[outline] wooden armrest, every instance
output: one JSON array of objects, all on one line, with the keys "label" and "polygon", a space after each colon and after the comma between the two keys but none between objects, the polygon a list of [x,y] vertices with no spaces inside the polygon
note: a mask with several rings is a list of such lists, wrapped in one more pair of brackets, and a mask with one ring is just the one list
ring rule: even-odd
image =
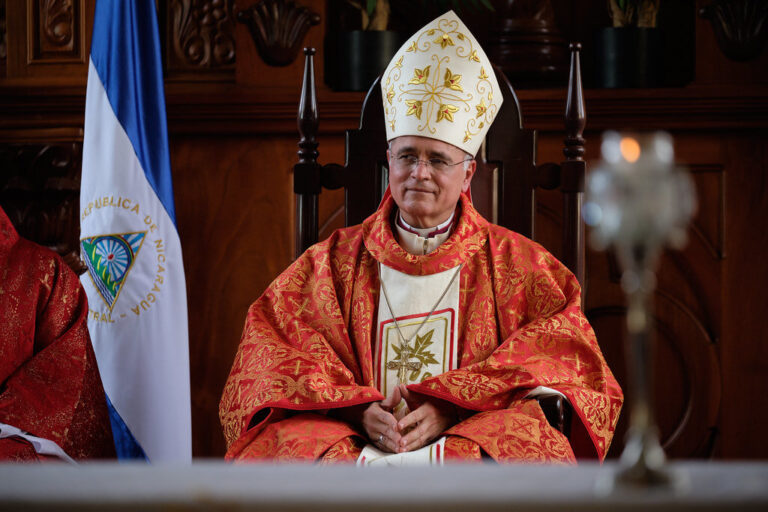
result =
[{"label": "wooden armrest", "polygon": [[552,394],[536,398],[542,410],[550,425],[568,437],[570,433],[572,410],[570,405],[566,399],[559,395]]}]

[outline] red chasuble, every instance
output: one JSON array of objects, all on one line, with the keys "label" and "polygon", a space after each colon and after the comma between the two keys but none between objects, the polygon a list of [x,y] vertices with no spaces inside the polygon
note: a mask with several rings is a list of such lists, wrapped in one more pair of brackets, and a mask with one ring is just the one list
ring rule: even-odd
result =
[{"label": "red chasuble", "polygon": [[[373,350],[379,300],[378,263],[409,275],[429,275],[463,265],[460,272],[458,335],[459,367],[408,386],[410,390],[451,402],[459,409],[461,421],[446,431],[445,458],[477,458],[483,453],[498,461],[573,461],[575,457],[606,457],[624,397],[603,358],[593,332],[580,308],[580,287],[574,276],[541,246],[516,233],[487,222],[476,212],[467,198],[462,196],[455,228],[449,239],[431,254],[420,256],[407,253],[392,236],[391,219],[394,202],[390,196],[363,224],[335,231],[328,239],[310,248],[271,284],[249,310],[243,335],[220,405],[220,415],[228,445],[227,459],[314,460],[355,460],[365,443],[365,434],[335,417],[333,409],[377,401],[385,398],[376,388]],[[539,385],[562,391],[574,408],[574,418],[570,440],[548,424],[537,402],[525,396]]]},{"label": "red chasuble", "polygon": [[[58,255],[18,236],[5,213],[0,208],[0,422],[16,427],[35,436],[55,441],[72,459],[114,457],[114,448],[104,392],[87,328],[87,300],[78,278]],[[31,444],[18,437],[0,439],[0,460],[34,460],[47,458],[36,453]]]}]

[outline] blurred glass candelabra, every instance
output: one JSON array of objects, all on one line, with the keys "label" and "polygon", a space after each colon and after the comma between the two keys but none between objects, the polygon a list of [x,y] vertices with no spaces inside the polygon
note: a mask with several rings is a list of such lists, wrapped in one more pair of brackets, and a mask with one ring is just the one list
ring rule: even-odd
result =
[{"label": "blurred glass candelabra", "polygon": [[632,134],[606,131],[602,143],[602,162],[588,177],[583,215],[587,224],[591,226],[591,244],[600,251],[612,246],[623,270],[621,285],[627,297],[627,363],[630,391],[630,425],[627,442],[609,486],[632,486],[639,487],[670,484],[673,480],[665,467],[665,454],[660,444],[653,413],[652,378],[652,344],[650,326],[651,297],[656,283],[655,270],[664,247],[682,248],[686,241],[686,228],[696,208],[695,192],[689,174],[674,166],[674,153],[672,140],[668,133]]}]

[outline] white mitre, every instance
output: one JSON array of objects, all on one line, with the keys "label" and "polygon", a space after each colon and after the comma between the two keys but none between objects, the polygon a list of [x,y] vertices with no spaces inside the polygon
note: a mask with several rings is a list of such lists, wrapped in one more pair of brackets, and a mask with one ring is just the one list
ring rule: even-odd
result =
[{"label": "white mitre", "polygon": [[449,11],[431,22],[415,33],[397,52],[383,74],[381,87],[386,121],[387,140],[406,135],[425,136],[452,144],[475,156],[503,101],[502,95],[491,64],[479,43],[453,11]]}]

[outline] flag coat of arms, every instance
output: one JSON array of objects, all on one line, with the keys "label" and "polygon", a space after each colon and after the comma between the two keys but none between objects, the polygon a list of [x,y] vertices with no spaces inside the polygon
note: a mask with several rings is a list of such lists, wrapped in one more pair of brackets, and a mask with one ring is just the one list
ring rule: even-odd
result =
[{"label": "flag coat of arms", "polygon": [[168,143],[159,38],[154,0],[113,1],[99,0],[96,6],[87,87],[80,208],[81,226],[81,254],[89,270],[81,278],[89,299],[89,328],[109,404],[118,457],[143,457],[152,462],[183,462],[191,460],[191,425],[186,291],[180,242],[176,225]]}]

